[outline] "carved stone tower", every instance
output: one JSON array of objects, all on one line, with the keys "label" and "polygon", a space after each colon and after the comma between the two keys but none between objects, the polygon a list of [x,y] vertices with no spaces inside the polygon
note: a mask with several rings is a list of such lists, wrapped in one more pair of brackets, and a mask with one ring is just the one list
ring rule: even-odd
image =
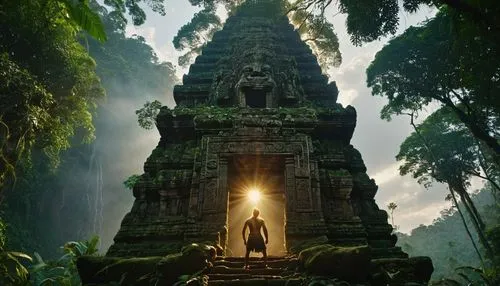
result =
[{"label": "carved stone tower", "polygon": [[183,85],[175,86],[174,95],[177,105],[175,109],[162,108],[157,118],[157,125],[162,139],[146,162],[143,174],[133,190],[135,201],[131,210],[124,219],[107,256],[142,256],[163,255],[193,241],[216,243],[225,248],[228,240],[228,207],[231,194],[236,192],[238,182],[252,167],[275,183],[273,190],[282,194],[285,200],[284,215],[284,240],[288,249],[299,242],[318,237],[327,237],[331,243],[343,245],[370,245],[373,257],[408,257],[398,247],[385,211],[379,209],[374,200],[378,185],[367,176],[365,166],[359,152],[350,143],[356,123],[356,111],[352,106],[343,107],[337,103],[338,91],[335,82],[329,83],[311,50],[301,39],[278,6],[267,0],[247,0],[205,47],[183,79]]}]

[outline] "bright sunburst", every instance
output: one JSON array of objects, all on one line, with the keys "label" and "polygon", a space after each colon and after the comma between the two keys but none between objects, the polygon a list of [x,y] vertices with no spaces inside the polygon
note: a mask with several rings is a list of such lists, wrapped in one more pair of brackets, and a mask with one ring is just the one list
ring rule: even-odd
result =
[{"label": "bright sunburst", "polygon": [[248,199],[252,202],[256,204],[261,198],[261,194],[259,190],[255,188],[251,189],[250,189],[248,193]]}]

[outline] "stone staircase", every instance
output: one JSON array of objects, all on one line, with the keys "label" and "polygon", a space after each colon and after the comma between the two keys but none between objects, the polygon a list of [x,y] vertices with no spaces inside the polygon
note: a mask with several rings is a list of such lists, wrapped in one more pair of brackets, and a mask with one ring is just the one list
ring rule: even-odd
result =
[{"label": "stone staircase", "polygon": [[298,260],[294,257],[268,257],[267,268],[264,267],[264,262],[261,258],[251,257],[249,260],[250,269],[244,269],[244,257],[218,257],[214,263],[213,267],[207,274],[209,278],[209,286],[216,286],[238,285],[247,286],[279,286],[283,285],[292,286],[297,286],[301,285],[301,279],[286,277],[293,274]]}]

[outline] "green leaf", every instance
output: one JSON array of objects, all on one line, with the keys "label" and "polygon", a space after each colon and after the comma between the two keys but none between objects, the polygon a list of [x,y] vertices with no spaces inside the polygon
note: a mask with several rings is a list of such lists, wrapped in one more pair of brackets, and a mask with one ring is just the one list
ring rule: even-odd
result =
[{"label": "green leaf", "polygon": [[96,39],[101,42],[106,42],[107,38],[105,31],[104,26],[98,14],[91,9],[88,4],[88,1],[79,1],[63,0],[68,10],[71,19],[80,27]]},{"label": "green leaf", "polygon": [[31,262],[33,261],[32,257],[29,256],[29,255],[19,252],[10,251],[9,253],[15,257],[22,258],[23,258],[30,261]]}]

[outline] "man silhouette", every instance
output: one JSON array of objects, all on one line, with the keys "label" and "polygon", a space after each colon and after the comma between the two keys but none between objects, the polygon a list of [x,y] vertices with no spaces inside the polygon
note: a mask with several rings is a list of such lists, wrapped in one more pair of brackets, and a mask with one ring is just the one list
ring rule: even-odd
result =
[{"label": "man silhouette", "polygon": [[[249,269],[248,263],[250,251],[262,252],[264,260],[265,267],[267,267],[267,259],[266,244],[268,244],[268,231],[264,220],[258,217],[260,212],[256,207],[253,211],[253,216],[246,220],[242,232],[243,240],[246,247],[245,264],[244,268]],[[249,232],[248,239],[246,239],[246,230],[248,226]],[[264,234],[265,242],[260,231],[262,227]]]}]

